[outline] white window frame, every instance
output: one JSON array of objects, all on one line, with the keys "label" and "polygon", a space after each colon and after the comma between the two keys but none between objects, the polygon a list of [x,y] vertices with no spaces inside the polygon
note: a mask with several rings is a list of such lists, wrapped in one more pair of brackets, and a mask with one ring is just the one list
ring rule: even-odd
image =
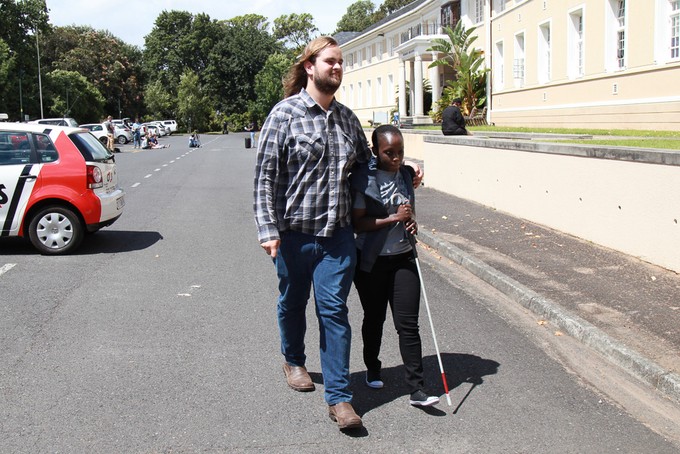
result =
[{"label": "white window frame", "polygon": [[670,60],[675,60],[680,59],[680,0],[669,0],[669,20],[670,24],[669,29],[670,33],[669,40],[669,56]]},{"label": "white window frame", "polygon": [[494,90],[499,91],[504,89],[504,72],[505,68],[504,51],[504,43],[502,40],[497,42],[494,47],[494,67],[493,76]]},{"label": "white window frame", "polygon": [[472,0],[473,2],[473,6],[472,10],[474,15],[474,23],[477,24],[482,23],[484,20],[484,0]]},{"label": "white window frame", "polygon": [[570,79],[582,78],[585,74],[585,60],[586,36],[585,32],[586,28],[586,13],[585,6],[581,6],[569,11],[567,16],[568,42],[568,61],[567,65],[568,77]]},{"label": "white window frame", "polygon": [[552,56],[551,40],[552,30],[552,26],[551,21],[547,21],[538,25],[538,43],[537,68],[538,72],[537,77],[539,83],[544,84],[550,82],[552,75],[552,66],[551,62]]},{"label": "white window frame", "polygon": [[395,88],[394,78],[393,74],[388,74],[387,84],[387,88],[388,104],[391,104],[396,97]]},{"label": "white window frame", "polygon": [[366,106],[368,107],[372,107],[372,82],[370,79],[366,81]]},{"label": "white window frame", "polygon": [[376,80],[376,87],[375,91],[376,95],[376,105],[378,105],[379,106],[383,104],[383,92],[382,77],[377,77]]},{"label": "white window frame", "polygon": [[[605,3],[605,67],[608,72],[624,70],[627,66],[628,49],[627,40],[628,33],[627,26],[628,21],[627,16],[628,14],[626,0],[607,0]],[[620,9],[623,5],[623,10]]]},{"label": "white window frame", "polygon": [[676,62],[680,60],[680,0],[656,0],[655,36],[655,59],[656,63],[661,64],[672,62]]},{"label": "white window frame", "polygon": [[513,71],[514,86],[517,88],[521,88],[525,86],[526,80],[526,35],[523,29],[514,35],[514,48]]},{"label": "white window frame", "polygon": [[357,105],[356,103],[357,108],[359,108],[363,107],[363,89],[362,82],[360,81],[358,82],[357,83]]}]

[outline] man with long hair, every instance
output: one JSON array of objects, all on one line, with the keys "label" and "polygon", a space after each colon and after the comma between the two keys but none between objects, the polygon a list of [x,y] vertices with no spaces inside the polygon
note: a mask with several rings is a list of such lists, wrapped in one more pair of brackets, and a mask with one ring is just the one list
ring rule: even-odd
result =
[{"label": "man with long hair", "polygon": [[320,332],[320,361],[330,418],[337,423],[341,430],[362,428],[362,421],[351,405],[350,375],[349,368],[351,333],[346,302],[351,287],[356,255],[351,219],[351,201],[348,183],[348,173],[356,161],[367,162],[371,153],[360,122],[352,111],[335,100],[334,95],[342,82],[343,66],[342,52],[332,37],[319,37],[309,43],[284,80],[285,98],[272,109],[260,132],[255,177],[254,206],[259,242],[267,254],[273,259],[279,281],[279,295],[277,309],[282,351],[284,358],[283,370],[288,384],[295,391],[312,391],[316,388],[305,367],[306,360],[304,339],[306,328],[305,310],[312,286]]}]

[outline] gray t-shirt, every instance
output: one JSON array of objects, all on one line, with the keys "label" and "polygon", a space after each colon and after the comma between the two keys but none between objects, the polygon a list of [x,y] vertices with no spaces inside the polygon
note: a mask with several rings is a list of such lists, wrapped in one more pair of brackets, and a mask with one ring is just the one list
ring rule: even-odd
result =
[{"label": "gray t-shirt", "polygon": [[[376,175],[376,181],[379,187],[384,206],[386,207],[388,214],[393,214],[397,212],[398,206],[408,202],[408,189],[405,182],[401,176],[401,172],[389,172],[378,169]],[[389,231],[380,255],[395,255],[407,252],[411,250],[411,245],[408,239],[406,231],[403,222],[397,222],[388,227]],[[361,193],[357,193],[353,202],[353,207],[360,209],[366,208],[365,196]],[[371,232],[364,232],[357,234],[356,243],[358,249],[362,249],[366,234]]]}]

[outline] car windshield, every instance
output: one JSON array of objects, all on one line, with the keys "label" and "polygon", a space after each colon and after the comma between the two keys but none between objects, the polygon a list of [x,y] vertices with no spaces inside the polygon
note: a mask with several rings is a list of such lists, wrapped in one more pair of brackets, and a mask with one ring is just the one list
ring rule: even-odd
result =
[{"label": "car windshield", "polygon": [[113,155],[106,148],[102,143],[89,132],[84,132],[80,133],[76,133],[68,135],[73,143],[74,143],[81,153],[84,159],[89,162],[105,162],[112,159]]}]

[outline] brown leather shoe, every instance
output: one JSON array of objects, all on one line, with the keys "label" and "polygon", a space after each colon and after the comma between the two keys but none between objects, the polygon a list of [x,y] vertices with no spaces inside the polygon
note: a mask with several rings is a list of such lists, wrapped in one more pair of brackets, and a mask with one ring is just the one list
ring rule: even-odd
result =
[{"label": "brown leather shoe", "polygon": [[297,391],[304,392],[315,391],[315,386],[305,367],[299,366],[292,366],[284,362],[283,366],[283,370],[287,380],[288,385],[293,389]]},{"label": "brown leather shoe", "polygon": [[347,402],[343,402],[329,406],[329,417],[336,422],[341,430],[348,429],[357,429],[363,427],[361,417],[356,414],[351,404]]}]

